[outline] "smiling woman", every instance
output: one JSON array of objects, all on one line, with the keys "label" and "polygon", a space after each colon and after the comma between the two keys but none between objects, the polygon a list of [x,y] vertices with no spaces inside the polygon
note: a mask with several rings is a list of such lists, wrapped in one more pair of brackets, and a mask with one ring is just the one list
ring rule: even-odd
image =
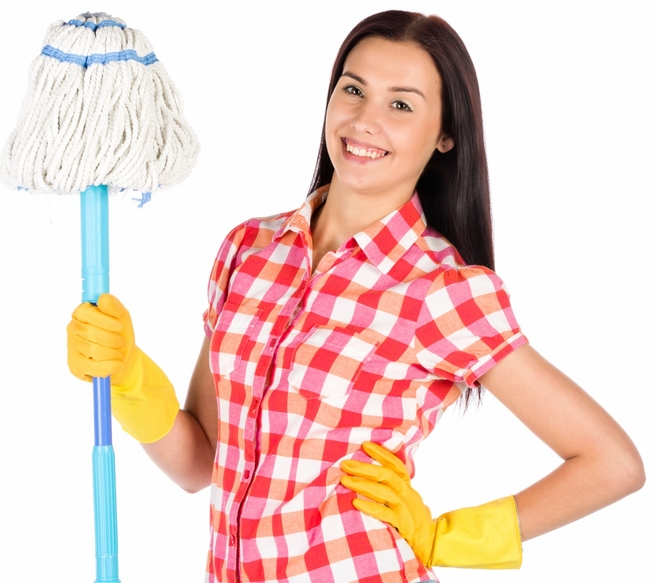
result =
[{"label": "smiling woman", "polygon": [[[506,288],[494,270],[487,170],[479,92],[473,64],[460,38],[442,18],[390,10],[370,17],[356,26],[343,43],[333,69],[318,160],[310,194],[297,210],[245,221],[231,231],[218,251],[209,282],[203,341],[184,408],[174,414],[160,402],[176,397],[161,370],[135,344],[129,313],[114,297],[77,310],[68,331],[82,349],[69,350],[69,363],[78,376],[92,375],[98,366],[113,375],[117,390],[141,411],[127,431],[138,436],[141,424],[166,428],[143,447],[156,464],[186,491],[195,492],[211,484],[211,538],[207,569],[207,581],[416,583],[436,580],[432,566],[518,568],[522,561],[522,541],[569,523],[639,488],[645,479],[641,458],[627,435],[598,404],[530,347],[515,318]],[[410,482],[416,451],[450,404],[481,391],[482,383],[564,461],[557,470],[519,494],[433,517]]]},{"label": "smiling woman", "polygon": [[453,148],[453,139],[442,131],[442,93],[440,76],[431,57],[415,43],[392,41],[376,36],[369,36],[360,41],[346,57],[341,75],[337,80],[327,107],[324,134],[325,146],[333,169],[329,197],[313,217],[313,264],[314,268],[326,252],[337,249],[343,241],[381,219],[407,202],[428,162],[437,153],[444,154]]},{"label": "smiling woman", "polygon": [[[441,18],[397,11],[388,11],[365,19],[351,31],[340,48],[331,75],[327,110],[316,168],[311,191],[332,181],[340,148],[329,140],[331,106],[341,89],[362,100],[358,110],[368,116],[372,98],[383,99],[386,110],[392,109],[398,115],[387,118],[386,127],[400,140],[404,139],[401,128],[416,132],[415,157],[409,155],[395,167],[394,185],[403,175],[410,183],[412,174],[419,175],[411,187],[418,195],[428,224],[450,241],[467,263],[494,268],[487,162],[484,144],[480,97],[475,69],[464,43],[453,29]],[[367,79],[349,63],[358,60],[372,78]],[[406,143],[396,157],[409,148]],[[388,183],[381,190],[390,190]],[[348,133],[359,130],[354,127]]]}]

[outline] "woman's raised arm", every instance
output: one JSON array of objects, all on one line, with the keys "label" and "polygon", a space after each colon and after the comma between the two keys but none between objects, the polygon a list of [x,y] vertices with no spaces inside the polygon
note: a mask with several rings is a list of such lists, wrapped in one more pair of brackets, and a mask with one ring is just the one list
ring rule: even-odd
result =
[{"label": "woman's raised arm", "polygon": [[483,384],[529,428],[565,461],[557,469],[516,496],[503,498],[481,506],[449,512],[433,520],[421,497],[410,485],[410,477],[403,462],[382,447],[373,443],[365,443],[362,448],[381,465],[351,460],[344,461],[341,466],[347,475],[341,478],[341,484],[366,497],[354,499],[353,505],[364,513],[394,525],[426,565],[480,568],[519,568],[522,560],[520,533],[523,541],[557,528],[593,512],[639,489],[645,481],[643,462],[632,441],[616,422],[585,392],[528,345],[524,345],[508,356],[481,377]]},{"label": "woman's raised arm", "polygon": [[641,488],[645,481],[644,467],[640,455],[630,438],[608,413],[574,382],[552,365],[530,346],[524,345],[508,356],[481,377],[481,383],[526,425],[537,436],[565,461],[562,465],[545,477],[516,495],[524,541],[574,521],[616,501]]}]

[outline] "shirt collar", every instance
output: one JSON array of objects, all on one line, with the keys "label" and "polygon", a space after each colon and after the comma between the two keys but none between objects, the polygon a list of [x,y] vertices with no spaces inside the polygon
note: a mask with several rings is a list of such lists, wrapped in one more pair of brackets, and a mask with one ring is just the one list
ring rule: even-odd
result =
[{"label": "shirt collar", "polygon": [[426,228],[426,222],[417,193],[416,191],[408,202],[364,230],[354,235],[354,238],[369,260],[382,272],[387,274],[394,265],[410,248],[424,232]]},{"label": "shirt collar", "polygon": [[313,213],[325,200],[328,194],[330,183],[319,188],[307,197],[301,207],[289,216],[274,234],[274,239],[280,238],[288,231],[293,231],[299,233],[303,233],[310,235],[311,218]]},{"label": "shirt collar", "polygon": [[[426,220],[416,191],[408,202],[404,204],[364,230],[357,233],[352,237],[373,265],[386,275],[393,266],[410,248],[424,232],[426,228]],[[306,198],[302,206],[292,214],[288,218],[275,233],[274,239],[280,238],[289,230],[309,235],[312,214],[326,199],[330,185],[326,185],[319,188]],[[343,244],[348,244],[350,240]]]}]

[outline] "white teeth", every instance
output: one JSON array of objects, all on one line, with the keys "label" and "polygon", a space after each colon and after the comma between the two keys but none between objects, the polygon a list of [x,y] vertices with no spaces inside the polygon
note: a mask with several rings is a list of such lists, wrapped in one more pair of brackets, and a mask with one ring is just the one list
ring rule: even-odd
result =
[{"label": "white teeth", "polygon": [[346,143],[346,147],[347,151],[357,156],[362,157],[369,157],[375,159],[383,156],[384,153],[374,150],[370,150],[363,148],[359,148],[349,143]]}]

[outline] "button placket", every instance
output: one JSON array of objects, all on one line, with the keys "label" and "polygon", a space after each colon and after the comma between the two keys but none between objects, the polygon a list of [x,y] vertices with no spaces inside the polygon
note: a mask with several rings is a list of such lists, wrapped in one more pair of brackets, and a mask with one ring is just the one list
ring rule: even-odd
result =
[{"label": "button placket", "polygon": [[253,398],[251,405],[250,412],[251,415],[256,415],[258,411],[260,400],[257,398]]},{"label": "button placket", "polygon": [[293,314],[288,313],[289,308],[280,310],[274,322],[270,322],[271,328],[268,332],[270,336],[265,340],[264,347],[260,355],[254,380],[251,388],[252,394],[244,429],[245,446],[241,478],[234,500],[237,510],[235,518],[231,523],[228,536],[229,554],[235,557],[235,575],[239,581],[239,559],[237,555],[241,552],[241,541],[239,537],[241,518],[241,512],[248,497],[248,493],[256,477],[259,442],[259,425],[258,420],[263,399],[271,384],[272,378],[271,369],[274,365],[276,352],[293,321],[300,317],[304,307],[307,295],[311,290],[306,274],[300,287],[294,294],[286,298],[286,302],[290,303],[298,308]]}]

